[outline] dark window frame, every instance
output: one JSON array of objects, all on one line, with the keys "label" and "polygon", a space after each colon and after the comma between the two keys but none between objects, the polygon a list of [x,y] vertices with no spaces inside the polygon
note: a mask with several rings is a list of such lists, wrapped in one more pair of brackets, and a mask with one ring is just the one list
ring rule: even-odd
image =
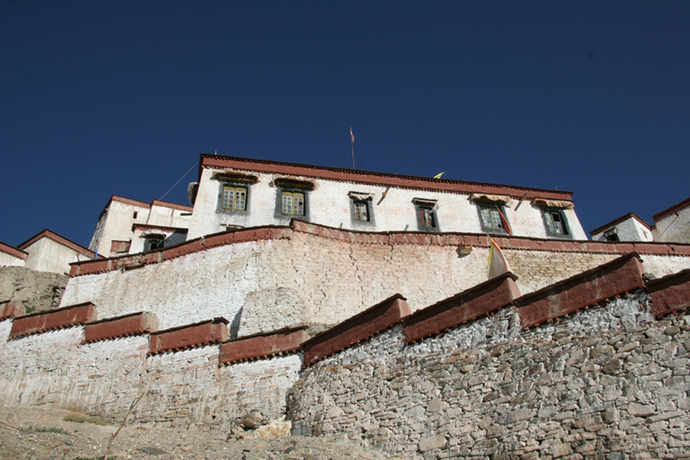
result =
[{"label": "dark window frame", "polygon": [[[219,186],[217,207],[216,212],[220,214],[241,215],[249,215],[250,212],[252,189],[250,182],[220,182]],[[245,206],[243,210],[228,208],[223,206],[225,191],[226,187],[238,188],[242,188],[246,191],[245,200]]]},{"label": "dark window frame", "polygon": [[[167,237],[166,235],[156,234],[149,234],[144,236],[143,234],[144,242],[143,252],[152,251],[158,249],[164,248],[164,242]],[[155,241],[155,244],[151,244]]]},{"label": "dark window frame", "polygon": [[[376,226],[373,205],[373,198],[371,195],[362,193],[354,193],[349,195],[350,211],[351,222],[354,227],[359,227],[368,228]],[[357,218],[357,205],[366,206],[367,220],[362,220]],[[355,195],[363,196],[368,195],[366,198],[361,198]]]},{"label": "dark window frame", "polygon": [[[436,200],[420,199],[416,198],[412,200],[415,207],[415,213],[417,222],[418,230],[424,232],[440,232],[440,226],[436,210],[438,205]],[[432,222],[431,226],[426,225],[422,217],[422,212],[426,211],[431,218]]]},{"label": "dark window frame", "polygon": [[[510,226],[506,213],[504,205],[491,202],[480,202],[482,201],[476,203],[476,205],[482,232],[489,234],[508,235],[508,231],[505,227],[503,222],[500,217],[501,212]],[[490,227],[486,225],[484,218],[482,214],[482,209],[486,209],[490,212],[494,210],[500,211],[498,218],[500,223],[500,227]]]},{"label": "dark window frame", "polygon": [[[559,238],[572,238],[572,233],[566,216],[562,208],[542,207],[541,210],[544,227],[548,237]],[[559,232],[550,229],[556,225],[553,222],[553,216],[558,214],[563,232]],[[549,219],[551,219],[551,224],[549,223]]]}]

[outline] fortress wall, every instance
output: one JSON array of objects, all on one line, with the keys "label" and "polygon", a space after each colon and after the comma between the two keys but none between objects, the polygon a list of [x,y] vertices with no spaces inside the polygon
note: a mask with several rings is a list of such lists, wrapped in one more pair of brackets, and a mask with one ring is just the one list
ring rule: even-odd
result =
[{"label": "fortress wall", "polygon": [[690,370],[690,316],[669,317],[656,322],[650,313],[647,294],[639,291],[553,323],[523,331],[519,313],[514,307],[451,330],[445,334],[406,346],[403,322],[369,340],[325,359],[306,369],[288,396],[289,416],[293,421],[296,434],[344,433],[352,439],[362,439],[405,458],[559,458],[574,454],[574,458],[672,458],[686,453],[690,447]]},{"label": "fortress wall", "polygon": [[[294,220],[290,227],[270,227],[218,234],[154,252],[74,265],[61,306],[90,301],[98,305],[101,318],[139,311],[153,312],[158,316],[161,328],[169,328],[221,315],[230,321],[232,334],[243,336],[307,324],[336,324],[397,293],[409,299],[410,309],[414,311],[483,282],[487,279],[488,243],[487,235],[412,233],[371,233],[340,230]],[[645,271],[662,276],[690,266],[690,246],[655,244],[638,245],[546,240],[512,237],[496,238],[511,265],[521,292],[526,294],[639,249],[645,262]],[[471,248],[470,254],[461,254],[461,248]]]},{"label": "fortress wall", "polygon": [[269,352],[259,352],[267,357],[250,363],[242,362],[219,366],[220,345],[211,345],[169,353],[150,355],[149,335],[141,335],[83,344],[84,326],[79,326],[29,335],[8,341],[12,320],[0,323],[0,395],[0,404],[10,406],[45,406],[100,415],[110,421],[122,421],[133,401],[142,396],[131,416],[131,421],[148,422],[168,426],[188,427],[192,425],[210,424],[230,428],[235,419],[246,415],[252,410],[259,410],[268,420],[280,418],[285,412],[285,393],[297,379],[302,362],[300,354],[271,357]]},{"label": "fortress wall", "polygon": [[560,458],[568,455],[653,458],[675,458],[690,449],[690,315],[683,312],[690,307],[690,269],[649,283],[643,279],[644,264],[632,253],[522,297],[514,274],[508,272],[413,313],[402,295],[394,295],[307,341],[304,328],[290,329],[227,341],[227,322],[216,319],[156,332],[156,318],[147,313],[95,321],[97,305],[83,304],[0,322],[0,405],[43,405],[98,414],[111,421],[122,420],[132,402],[142,396],[130,420],[179,427],[210,424],[229,430],[237,418],[259,410],[267,420],[290,416],[295,434],[343,433],[354,439],[364,439],[405,458],[492,457]]}]

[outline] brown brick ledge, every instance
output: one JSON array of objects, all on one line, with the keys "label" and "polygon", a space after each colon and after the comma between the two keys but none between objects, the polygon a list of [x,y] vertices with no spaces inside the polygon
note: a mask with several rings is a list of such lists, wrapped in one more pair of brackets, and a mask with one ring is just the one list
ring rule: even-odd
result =
[{"label": "brown brick ledge", "polygon": [[153,355],[173,351],[177,351],[225,342],[229,339],[229,335],[227,327],[228,321],[224,318],[218,317],[210,320],[151,333],[149,341],[149,355]]},{"label": "brown brick ledge", "polygon": [[22,337],[31,334],[35,334],[51,330],[72,327],[95,321],[97,317],[96,305],[90,302],[59,308],[58,309],[24,316],[15,318],[13,322],[12,328],[9,338],[15,338]]},{"label": "brown brick ledge", "polygon": [[91,323],[85,326],[85,334],[83,343],[88,343],[136,335],[140,335],[156,331],[158,328],[158,319],[156,315],[150,312],[140,312],[106,319]]},{"label": "brown brick ledge", "polygon": [[220,357],[220,365],[227,364],[258,359],[266,359],[272,356],[292,353],[300,349],[301,345],[309,338],[307,333],[305,327],[287,329],[276,331],[266,334],[260,334],[244,337],[221,344]]},{"label": "brown brick ledge", "polygon": [[18,317],[26,315],[25,307],[21,301],[13,300],[9,301],[0,302],[0,321],[11,318]]},{"label": "brown brick ledge", "polygon": [[642,265],[638,253],[629,253],[612,261],[546,287],[540,290],[517,299],[516,303],[522,326],[526,328],[538,325],[544,322],[576,311],[622,293],[644,286]]},{"label": "brown brick ledge", "polygon": [[412,343],[433,335],[438,334],[461,324],[480,317],[499,309],[507,305],[520,296],[520,292],[516,283],[517,276],[509,272],[494,278],[442,301],[418,311],[404,320],[404,331],[406,343]]},{"label": "brown brick ledge", "polygon": [[404,297],[398,293],[391,297],[348,319],[334,327],[315,336],[302,345],[304,356],[304,366],[308,366],[352,345],[368,338],[392,326],[410,314],[410,309]]},{"label": "brown brick ledge", "polygon": [[675,274],[670,275],[647,283],[647,291],[652,300],[652,313],[658,318],[663,316],[690,308],[690,269],[686,269]]}]

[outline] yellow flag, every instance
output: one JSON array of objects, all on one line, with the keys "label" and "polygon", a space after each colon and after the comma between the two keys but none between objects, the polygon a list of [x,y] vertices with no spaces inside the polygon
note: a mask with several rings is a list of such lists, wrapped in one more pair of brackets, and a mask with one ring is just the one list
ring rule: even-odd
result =
[{"label": "yellow flag", "polygon": [[488,279],[491,279],[504,273],[511,271],[508,261],[500,248],[491,237],[489,237],[490,243],[490,247],[488,269]]},{"label": "yellow flag", "polygon": [[440,179],[441,177],[445,172],[442,172],[440,173],[435,176],[434,175],[434,179]]}]

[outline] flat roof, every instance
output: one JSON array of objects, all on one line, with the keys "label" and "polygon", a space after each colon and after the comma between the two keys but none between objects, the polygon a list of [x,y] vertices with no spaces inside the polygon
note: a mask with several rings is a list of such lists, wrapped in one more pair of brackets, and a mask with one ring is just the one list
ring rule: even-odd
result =
[{"label": "flat roof", "polygon": [[654,221],[656,222],[673,213],[681,210],[689,206],[690,206],[690,198],[685,200],[662,211],[658,213],[653,216]]},{"label": "flat roof", "polygon": [[225,168],[254,171],[268,173],[310,177],[340,181],[355,182],[376,185],[444,191],[448,192],[501,194],[520,198],[525,196],[572,201],[572,192],[504,185],[413,176],[348,169],[318,166],[263,160],[233,157],[201,153],[200,158],[199,179],[204,168]]},{"label": "flat roof", "polygon": [[17,248],[2,242],[0,242],[0,251],[23,260],[27,259],[28,253]]},{"label": "flat roof", "polygon": [[648,229],[651,230],[651,226],[642,219],[634,213],[630,212],[630,213],[624,215],[612,221],[589,232],[591,236],[592,235],[599,233],[605,230],[609,227],[614,226],[630,218],[634,218],[635,219],[642,224]]},{"label": "flat roof", "polygon": [[94,252],[48,229],[44,229],[44,230],[35,235],[19,245],[18,248],[23,250],[32,244],[43,238],[48,238],[72,249],[75,251],[87,256],[87,257],[94,258],[95,256]]}]

